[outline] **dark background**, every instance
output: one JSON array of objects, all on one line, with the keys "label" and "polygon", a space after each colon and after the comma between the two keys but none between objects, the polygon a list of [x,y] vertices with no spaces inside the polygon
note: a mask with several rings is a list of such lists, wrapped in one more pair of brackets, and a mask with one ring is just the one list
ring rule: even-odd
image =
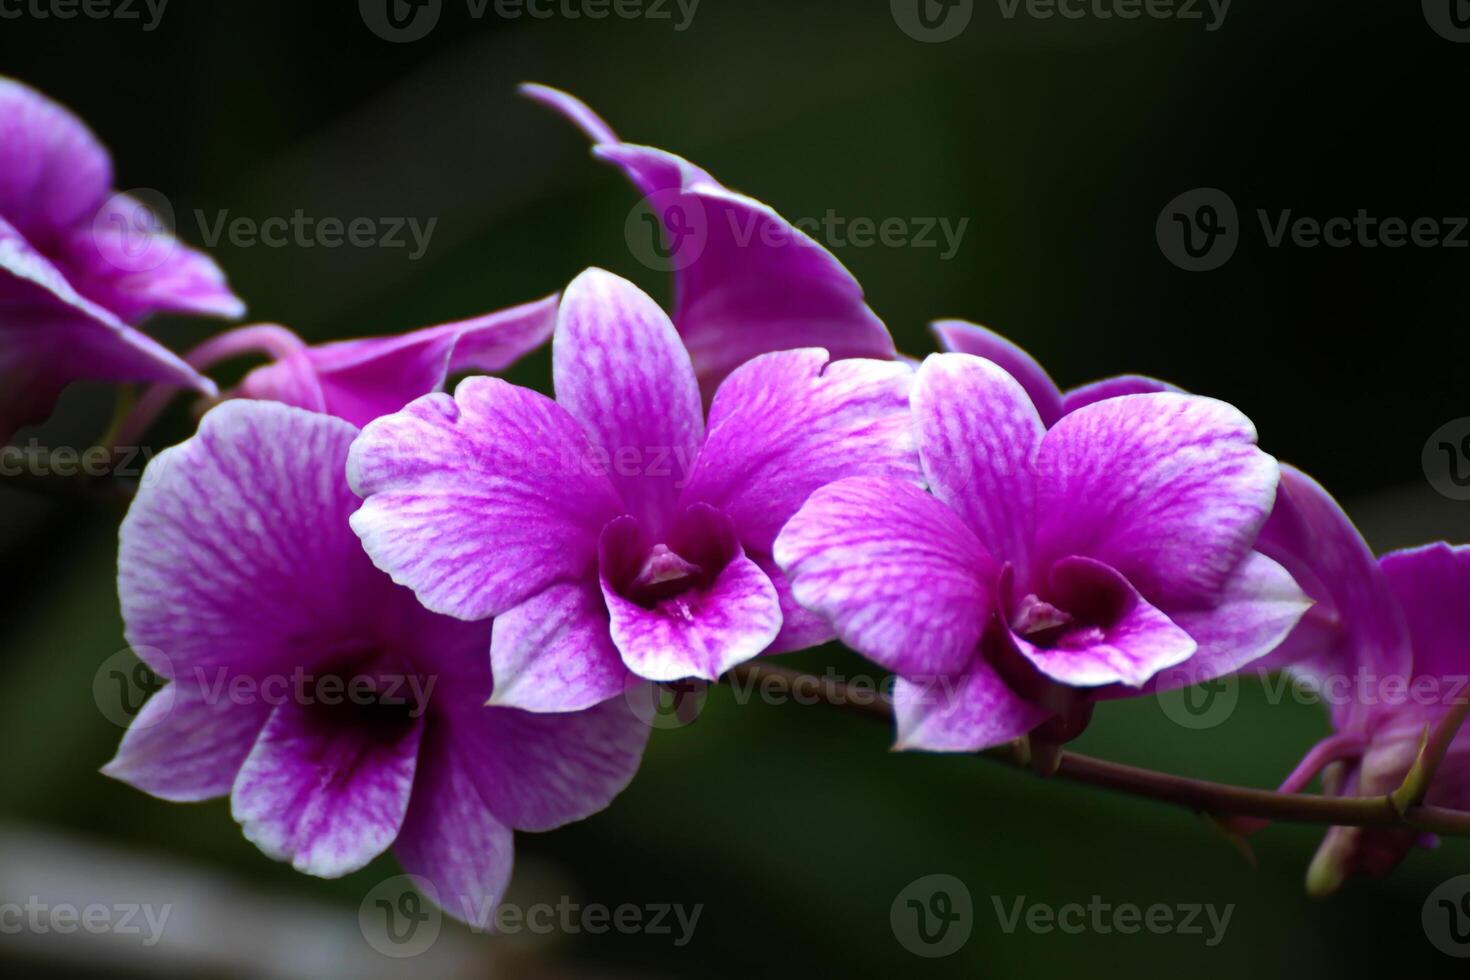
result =
[{"label": "dark background", "polygon": [[[1030,348],[1065,386],[1120,371],[1146,372],[1238,404],[1258,423],[1265,448],[1315,474],[1344,500],[1379,549],[1470,534],[1466,508],[1436,495],[1421,470],[1420,451],[1434,429],[1469,412],[1466,249],[1268,247],[1254,212],[1442,218],[1469,215],[1465,113],[1470,47],[1438,37],[1415,4],[1236,2],[1217,32],[1199,21],[1006,18],[987,0],[958,40],[923,45],[898,29],[886,1],[703,0],[688,31],[667,20],[471,19],[462,0],[447,0],[439,28],[418,43],[390,44],[368,31],[353,2],[172,2],[154,32],[128,21],[0,19],[0,68],[74,108],[115,152],[119,188],[156,188],[172,201],[184,239],[203,245],[194,209],[245,217],[438,218],[428,254],[412,263],[402,249],[214,248],[255,320],[287,323],[311,340],[394,332],[553,293],[589,264],[614,269],[666,297],[667,279],[638,265],[622,236],[636,194],[568,126],[513,94],[529,78],[577,92],[629,139],[679,152],[788,216],[971,219],[959,254],[941,262],[938,249],[835,247],[907,352],[929,351],[928,320],[957,315],[987,323]],[[890,733],[867,721],[794,705],[738,705],[721,689],[693,727],[656,733],[641,776],[608,813],[558,833],[519,836],[515,900],[704,904],[692,944],[647,935],[493,940],[447,926],[444,941],[493,976],[799,975],[1341,977],[1384,968],[1441,977],[1460,967],[1429,945],[1419,915],[1431,889],[1470,868],[1470,846],[1457,841],[1325,903],[1307,899],[1301,881],[1320,831],[1277,826],[1256,837],[1257,871],[1198,817],[1014,773],[978,760],[889,754]],[[318,882],[270,862],[240,836],[224,803],[172,807],[95,774],[122,734],[94,704],[93,672],[123,645],[113,582],[118,507],[61,504],[0,490],[0,560],[11,571],[0,597],[0,901],[66,864],[178,904],[206,946],[245,948],[208,967],[219,975],[334,976],[369,952],[356,928],[357,903],[395,868],[388,859],[340,882]],[[1152,698],[1106,706],[1080,748],[1109,758],[1264,787],[1276,783],[1326,727],[1324,712],[1247,683],[1228,722],[1198,733],[1173,724]],[[1226,940],[1207,949],[1201,936],[1003,934],[992,902],[1086,903],[1096,894],[1111,903],[1234,903]],[[936,872],[960,877],[975,900],[974,935],[958,954],[933,961],[908,954],[889,929],[889,906],[908,882]],[[1240,250],[1218,271],[1185,273],[1161,254],[1154,225],[1167,201],[1196,186],[1224,189],[1242,213]],[[108,393],[74,389],[46,434],[85,447],[106,422]],[[0,969],[81,970],[62,946],[0,936]],[[100,975],[166,973],[180,962],[129,950],[96,967]],[[212,324],[158,321],[156,333],[180,349],[205,337]],[[254,899],[213,919],[199,889]],[[802,662],[864,672],[856,658],[828,649]],[[515,380],[547,388],[545,353],[515,371]],[[310,950],[282,922],[315,921]],[[162,434],[187,434],[182,414]]]}]

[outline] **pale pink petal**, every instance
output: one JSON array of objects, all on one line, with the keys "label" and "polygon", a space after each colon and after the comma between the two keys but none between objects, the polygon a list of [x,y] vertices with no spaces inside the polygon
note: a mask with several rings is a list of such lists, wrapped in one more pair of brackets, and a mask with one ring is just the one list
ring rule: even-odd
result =
[{"label": "pale pink petal", "polygon": [[1049,718],[1051,714],[1048,710],[1021,698],[1006,684],[988,663],[977,659],[960,674],[897,679],[893,696],[897,725],[896,749],[942,752],[975,752],[1009,742],[1026,734]]},{"label": "pale pink petal", "polygon": [[543,396],[492,378],[474,377],[462,382],[453,397],[440,393],[418,399],[401,412],[371,423],[353,445],[346,469],[352,488],[365,499],[351,523],[374,562],[401,584],[409,586],[429,609],[472,621],[503,613],[559,581],[586,575],[594,566],[598,532],[623,510],[580,425],[564,409]]},{"label": "pale pink petal", "polygon": [[557,712],[581,710],[622,694],[633,678],[611,637],[609,616],[597,578],[589,577],[581,581],[558,583],[495,618],[490,653],[495,681],[492,705],[538,712]]},{"label": "pale pink petal", "polygon": [[1042,564],[1072,555],[1088,556],[1118,569],[1154,606],[1207,605],[1216,602],[1226,582],[1251,548],[1274,502],[1279,470],[1275,460],[1255,447],[1256,429],[1242,413],[1223,402],[1187,395],[1161,393],[1125,396],[1095,403],[1066,416],[1047,434],[1037,455],[1040,521],[1037,537],[1037,559]]},{"label": "pale pink petal", "polygon": [[562,302],[553,343],[553,371],[558,404],[579,420],[608,464],[610,479],[621,495],[627,511],[655,535],[673,515],[679,488],[678,462],[693,460],[704,438],[703,409],[689,356],[671,322],[655,302],[631,283],[599,269],[589,269],[569,285]]},{"label": "pale pink petal", "polygon": [[1001,335],[982,326],[961,320],[944,320],[933,323],[931,327],[944,351],[974,355],[995,363],[1019,382],[1030,398],[1045,426],[1053,425],[1063,414],[1062,395],[1054,381],[1029,353]]},{"label": "pale pink petal", "polygon": [[144,706],[125,735],[115,757],[102,769],[103,773],[161,799],[177,802],[199,802],[228,794],[243,763],[270,714],[271,706],[258,698],[240,704],[230,697],[228,686],[217,688],[174,682],[157,692]]},{"label": "pale pink petal", "polygon": [[734,521],[742,543],[751,556],[768,555],[778,532],[814,490],[848,476],[876,476],[922,484],[909,409],[912,368],[899,362],[860,359],[832,362],[824,350],[802,350],[765,354],[741,366],[723,382],[709,412],[709,434],[682,497],[684,503],[705,502],[727,513]]},{"label": "pale pink petal", "polygon": [[514,840],[513,830],[495,816],[475,784],[468,755],[457,746],[450,731],[432,729],[425,733],[412,799],[392,851],[405,872],[428,883],[432,897],[449,916],[479,929],[492,928],[497,907],[503,901],[513,868]]},{"label": "pale pink petal", "polygon": [[797,601],[831,621],[843,642],[887,668],[909,676],[959,673],[976,657],[980,636],[993,615],[996,567],[993,559],[960,518],[938,501],[907,483],[871,478],[851,478],[815,492],[776,540],[775,558],[791,580]]},{"label": "pale pink petal", "polygon": [[1030,559],[1037,520],[1034,458],[1045,434],[1044,422],[1021,384],[997,364],[969,354],[932,354],[919,369],[913,393],[913,413],[924,471],[935,496],[962,517],[996,561],[1013,563],[1025,586],[1030,575]]},{"label": "pale pink petal", "polygon": [[362,633],[362,597],[383,595],[388,586],[363,555],[346,524],[357,502],[341,473],[356,428],[339,420],[273,403],[236,401],[219,406],[205,416],[195,437],[155,458],[146,469],[141,488],[120,530],[119,595],[129,643],[138,650],[155,648],[167,655],[177,679],[210,686],[235,675],[260,676],[329,657]]},{"label": "pale pink petal", "polygon": [[407,811],[424,727],[424,717],[405,719],[400,725],[386,729],[382,724],[354,724],[356,706],[302,705],[289,701],[277,706],[238,774],[232,793],[232,811],[245,836],[273,859],[290,862],[298,871],[330,879],[358,870],[389,848],[397,837]]}]

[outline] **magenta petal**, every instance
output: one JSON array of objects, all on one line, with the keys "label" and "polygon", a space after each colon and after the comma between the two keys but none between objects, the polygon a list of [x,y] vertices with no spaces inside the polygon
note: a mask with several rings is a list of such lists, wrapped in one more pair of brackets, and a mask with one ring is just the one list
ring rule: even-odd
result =
[{"label": "magenta petal", "polygon": [[1125,375],[1105,379],[1075,388],[1065,394],[1062,404],[1062,415],[1069,414],[1088,405],[1111,398],[1128,395],[1167,392],[1184,394],[1182,390],[1166,382],[1140,375]]},{"label": "magenta petal", "polygon": [[931,327],[944,351],[974,355],[997,364],[1023,387],[1044,424],[1049,427],[1063,414],[1062,395],[1054,381],[1032,356],[1016,344],[987,328],[961,320],[944,320],[933,323]]},{"label": "magenta petal", "polygon": [[450,917],[485,930],[494,924],[496,907],[503,900],[513,867],[514,839],[512,829],[494,815],[475,783],[466,753],[455,744],[449,731],[426,731],[412,799],[392,851],[405,872],[430,884],[431,896]]},{"label": "magenta petal", "polygon": [[1231,574],[1251,548],[1273,505],[1279,472],[1276,460],[1257,449],[1255,428],[1241,412],[1222,402],[1193,396],[1162,393],[1119,397],[1090,405],[1063,418],[1046,436],[1036,457],[1040,489],[1037,558],[1048,562],[1072,555],[1091,557],[1118,570],[1155,606],[1213,605]]},{"label": "magenta petal", "polygon": [[638,768],[652,728],[634,713],[625,698],[615,697],[587,710],[540,715],[507,708],[487,708],[455,713],[446,719],[445,742],[453,746],[463,766],[470,772],[484,802],[496,819],[518,830],[546,831],[586,818],[604,809],[631,781]]},{"label": "magenta petal", "polygon": [[814,490],[845,477],[872,476],[922,483],[908,408],[913,369],[901,362],[860,359],[832,362],[825,350],[796,350],[763,355],[741,366],[723,382],[710,408],[708,437],[681,498],[684,503],[706,502],[732,517],[743,545],[753,556],[769,554],[779,530]]},{"label": "magenta petal", "polygon": [[995,559],[1027,571],[1037,522],[1035,456],[1045,434],[1043,422],[1021,384],[997,364],[969,354],[932,354],[919,369],[913,395],[913,412],[924,470],[934,495],[961,516]]},{"label": "magenta petal", "polygon": [[916,679],[900,678],[896,683],[893,696],[897,725],[896,749],[944,752],[974,752],[1006,743],[1026,734],[1051,716],[1048,710],[1021,698],[1000,677],[988,663],[977,659],[962,674],[931,676]]},{"label": "magenta petal", "polygon": [[239,773],[232,792],[232,811],[245,836],[273,859],[290,862],[298,871],[330,879],[358,870],[387,849],[397,837],[408,808],[424,725],[423,716],[405,720],[397,727],[353,723],[351,704],[333,710],[320,705],[305,706],[287,701],[275,709]]},{"label": "magenta petal", "polygon": [[[318,389],[326,411],[360,426],[402,409],[419,396],[442,391],[450,374],[467,371],[491,373],[503,370],[547,341],[555,325],[558,296],[553,297],[468,320],[430,327],[396,336],[346,341],[319,346],[249,373],[236,393],[249,398],[272,399],[311,408],[305,401]],[[304,385],[302,367],[309,376],[310,388]]]},{"label": "magenta petal", "polygon": [[123,193],[110,197],[85,224],[73,230],[61,244],[61,259],[78,291],[132,324],[162,312],[236,318],[245,314],[245,303],[230,290],[223,272],[211,257],[180,242],[146,204]]},{"label": "magenta petal", "polygon": [[1254,551],[1244,560],[1224,588],[1220,604],[1209,610],[1181,610],[1172,612],[1170,617],[1200,645],[1196,654],[1178,667],[1159,673],[1148,688],[1162,690],[1198,684],[1242,670],[1278,648],[1312,606],[1312,601],[1279,564]]},{"label": "magenta petal", "polygon": [[85,124],[65,108],[26,85],[7,78],[0,78],[0,214],[34,242],[54,242],[75,224],[89,219],[108,197],[113,177],[110,156]]},{"label": "magenta petal", "polygon": [[166,348],[77,293],[58,268],[25,240],[15,228],[0,218],[0,436],[48,415],[56,395],[71,381],[84,379],[164,382],[215,394],[215,386]]},{"label": "magenta petal", "polygon": [[[1280,646],[1260,662],[1261,668],[1287,668],[1317,684],[1337,677],[1407,677],[1414,668],[1409,627],[1382,568],[1365,541],[1336,501],[1314,480],[1290,466],[1283,466],[1276,506],[1257,543],[1257,549],[1282,565],[1316,604]],[[1365,708],[1356,699],[1337,706],[1334,715],[1340,729]]]},{"label": "magenta petal", "polygon": [[491,705],[534,712],[560,712],[581,710],[622,694],[632,678],[610,634],[610,620],[597,579],[590,577],[582,581],[556,584],[495,618],[490,653],[495,684]]},{"label": "magenta petal", "polygon": [[726,564],[713,580],[644,606],[621,594],[622,583],[614,581],[615,569],[643,548],[638,528],[631,518],[622,518],[609,525],[602,535],[602,590],[610,617],[612,638],[628,667],[638,676],[658,682],[695,678],[714,681],[731,668],[761,654],[779,634],[781,623],[779,596],[768,578],[739,548],[728,519],[702,504],[693,509],[705,512],[704,520],[721,522],[722,547],[731,551]]},{"label": "magenta petal", "polygon": [[159,648],[170,660],[177,678],[211,686],[227,675],[263,676],[340,651],[341,639],[361,633],[358,600],[381,580],[345,526],[357,502],[339,473],[356,429],[339,420],[271,403],[239,401],[220,405],[205,416],[195,437],[152,460],[120,532],[119,594],[129,642],[135,649]]},{"label": "magenta petal", "polygon": [[979,640],[994,608],[993,585],[997,572],[994,561],[960,518],[934,498],[911,485],[890,480],[854,477],[816,491],[776,539],[775,558],[791,580],[798,602],[831,621],[842,641],[888,669],[910,676],[958,673],[975,658]]},{"label": "magenta petal", "polygon": [[793,593],[791,582],[771,555],[750,555],[777,591],[782,621],[780,633],[765,651],[767,656],[809,649],[837,639],[837,633],[827,619],[799,604]]},{"label": "magenta petal", "polygon": [[558,581],[580,577],[592,570],[599,529],[623,511],[579,423],[558,405],[541,395],[492,378],[476,377],[462,382],[453,398],[443,394],[424,396],[402,411],[371,423],[353,445],[346,470],[353,489],[365,499],[351,523],[374,562],[401,584],[410,586],[429,609],[468,620],[487,618],[510,609]]},{"label": "magenta petal", "polygon": [[[1148,603],[1119,572],[1098,561],[1072,556],[1051,566],[1049,594],[1060,608],[1080,619],[1046,645],[1036,645],[1028,638],[1011,633],[1019,651],[1044,674],[1064,684],[1080,687],[1097,687],[1117,682],[1138,688],[1159,671],[1189,659],[1198,649],[1194,638],[1162,612]],[[1084,610],[1094,615],[1080,615]]]},{"label": "magenta petal", "polygon": [[745,361],[771,351],[811,347],[827,348],[834,358],[865,357],[891,360],[896,354],[887,329],[865,303],[860,285],[830,252],[763,203],[725,189],[702,168],[662,150],[619,142],[610,127],[574,97],[543,86],[526,86],[522,91],[568,118],[593,140],[595,155],[620,167],[666,222],[675,211],[691,228],[673,230],[680,242],[674,255],[676,307],[674,320],[690,352],[705,396],[711,396],[725,376]]},{"label": "magenta petal", "polygon": [[198,802],[229,794],[240,768],[266,722],[272,708],[263,701],[235,704],[224,689],[212,693],[210,688],[175,681],[156,693],[139,713],[123,739],[116,755],[101,772],[161,799],[177,802]]},{"label": "magenta petal", "polygon": [[1470,673],[1470,648],[1465,629],[1466,615],[1470,608],[1470,547],[1454,547],[1441,542],[1419,548],[1389,553],[1380,560],[1383,572],[1389,586],[1404,611],[1413,646],[1413,672],[1416,677],[1463,677]]},{"label": "magenta petal", "polygon": [[704,411],[689,356],[665,312],[635,285],[599,269],[589,269],[571,283],[563,298],[553,343],[553,368],[557,402],[580,421],[607,463],[610,479],[620,492],[627,511],[655,534],[673,514],[681,477],[698,452],[704,437]]}]

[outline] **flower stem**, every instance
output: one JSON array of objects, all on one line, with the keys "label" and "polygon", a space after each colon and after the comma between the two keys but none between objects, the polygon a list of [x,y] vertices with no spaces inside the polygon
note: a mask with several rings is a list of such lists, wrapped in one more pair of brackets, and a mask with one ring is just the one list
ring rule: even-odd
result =
[{"label": "flower stem", "polygon": [[[1406,826],[1420,831],[1449,836],[1470,836],[1470,813],[1415,803],[1401,811],[1390,797],[1341,797],[1262,790],[1190,778],[1103,760],[1063,750],[1052,778],[1080,783],[1177,806],[1214,817],[1249,817],[1275,821],[1334,826]],[[798,689],[834,708],[893,722],[892,706],[883,698],[852,693],[842,682],[766,664],[747,663],[734,669],[729,676],[736,684],[790,694]],[[1029,760],[1020,741],[978,753],[986,758],[1017,768],[1029,770]]]}]

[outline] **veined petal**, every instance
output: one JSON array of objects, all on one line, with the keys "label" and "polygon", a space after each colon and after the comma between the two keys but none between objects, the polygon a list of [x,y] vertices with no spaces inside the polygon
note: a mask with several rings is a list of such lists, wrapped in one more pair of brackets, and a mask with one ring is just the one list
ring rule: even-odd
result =
[{"label": "veined petal", "polygon": [[651,729],[620,696],[584,710],[549,714],[535,714],[508,708],[492,708],[456,713],[445,719],[447,738],[496,819],[518,830],[547,831],[588,817],[604,809],[630,783],[639,766]]},{"label": "veined petal", "polygon": [[344,642],[362,634],[361,603],[389,588],[365,557],[346,524],[356,502],[341,473],[356,428],[339,420],[273,403],[233,401],[209,411],[194,437],[152,460],[120,532],[119,592],[128,641],[135,649],[164,651],[178,679],[208,686],[237,675],[260,677],[341,652]]},{"label": "veined petal", "polygon": [[495,682],[491,705],[534,712],[560,712],[581,710],[622,694],[633,678],[611,637],[609,616],[598,580],[590,575],[582,581],[558,583],[495,618],[490,653]]},{"label": "veined petal", "polygon": [[175,681],[156,693],[140,711],[123,739],[116,755],[101,772],[161,799],[177,802],[199,802],[228,794],[245,759],[269,717],[271,706],[261,699],[236,705],[222,688],[211,693],[209,688]]},{"label": "veined petal", "polygon": [[902,677],[895,683],[894,708],[897,720],[897,749],[942,752],[975,752],[1009,742],[1026,734],[1051,717],[1048,710],[1025,700],[1011,690],[988,663],[976,658],[962,674],[933,676],[912,680]]},{"label": "veined petal", "polygon": [[1061,393],[1049,375],[1029,353],[1001,335],[982,326],[961,320],[943,320],[932,323],[931,328],[944,351],[974,355],[997,364],[1020,384],[1030,398],[1044,425],[1051,426],[1064,414]]},{"label": "veined petal", "polygon": [[401,726],[353,725],[352,704],[339,710],[287,701],[276,707],[238,774],[232,793],[232,812],[247,838],[273,859],[290,862],[300,872],[330,879],[362,868],[394,843],[407,812],[425,723],[423,716],[404,720]]},{"label": "veined petal", "polygon": [[[1253,551],[1226,583],[1219,605],[1206,610],[1175,610],[1170,617],[1200,645],[1197,653],[1179,666],[1161,671],[1145,687],[1151,691],[1167,690],[1199,684],[1240,671],[1274,651],[1298,625],[1313,603],[1281,565]],[[1136,695],[1137,691],[1119,690],[1117,696]]]},{"label": "veined petal", "polygon": [[1188,633],[1158,609],[1149,604],[1121,574],[1101,562],[1081,557],[1069,557],[1050,567],[1050,592],[1061,608],[1080,618],[1074,627],[1064,627],[1055,641],[1041,646],[1012,631],[1011,638],[1021,652],[1040,672],[1062,683],[1079,687],[1098,687],[1119,682],[1137,689],[1161,670],[1181,664],[1195,653],[1198,645]]},{"label": "veined petal", "polygon": [[860,359],[830,362],[826,350],[802,350],[765,354],[741,366],[724,381],[711,406],[708,437],[681,498],[684,503],[706,502],[733,518],[743,546],[754,555],[768,555],[778,532],[814,490],[840,479],[856,476],[884,477],[920,484],[922,480],[909,415],[909,393],[914,371],[901,362]]},{"label": "veined petal", "polygon": [[[837,358],[860,357],[890,359],[896,356],[889,332],[865,303],[860,285],[830,252],[763,203],[730,191],[696,165],[663,150],[620,142],[611,128],[574,97],[543,86],[524,86],[522,92],[567,117],[594,141],[594,155],[621,168],[641,194],[657,202],[655,210],[676,242],[674,255],[676,307],[674,320],[689,350],[707,399],[733,369],[762,352],[820,346]],[[680,227],[670,224],[673,214],[679,215]]]},{"label": "veined petal", "polygon": [[645,528],[662,529],[673,513],[678,494],[679,461],[694,460],[704,439],[703,408],[690,359],[671,321],[652,299],[627,281],[599,269],[590,269],[571,283],[562,302],[553,343],[553,368],[557,402],[579,421],[609,463],[611,482],[618,488],[626,508]]},{"label": "veined petal", "polygon": [[924,471],[934,495],[962,518],[993,557],[1016,567],[1024,582],[1029,579],[1032,544],[1037,521],[1035,459],[1046,429],[1023,386],[997,364],[969,354],[932,354],[919,369],[913,393],[913,413]]},{"label": "veined petal", "polygon": [[1215,604],[1227,580],[1252,547],[1274,501],[1279,471],[1275,459],[1257,449],[1255,428],[1243,414],[1223,402],[1194,396],[1160,393],[1109,398],[1067,415],[1047,434],[1037,454],[1039,493],[1038,560],[1049,562],[1074,554],[1093,558],[1118,570],[1154,605],[1167,610],[1176,605],[1195,606]]},{"label": "veined petal", "polygon": [[492,378],[474,377],[462,382],[453,397],[439,393],[415,400],[402,412],[379,419],[368,426],[353,446],[346,469],[352,488],[365,499],[351,522],[372,560],[399,583],[409,586],[429,609],[468,620],[483,619],[507,611],[556,582],[587,574],[595,561],[598,532],[623,510],[579,423],[560,406],[541,395]]},{"label": "veined petal", "polygon": [[995,562],[961,519],[936,499],[907,483],[873,478],[855,478],[837,482],[814,493],[776,539],[775,558],[792,582],[796,600],[831,621],[843,642],[887,668],[909,676],[958,674],[976,658],[980,636],[994,612]]},{"label": "veined petal", "polygon": [[837,633],[827,619],[800,604],[795,598],[790,580],[771,555],[750,555],[770,581],[777,592],[782,621],[780,633],[765,651],[768,656],[809,649],[837,639]]},{"label": "veined petal", "polygon": [[511,828],[496,818],[477,787],[464,755],[448,733],[431,729],[425,735],[411,803],[392,850],[404,871],[430,884],[432,896],[449,916],[482,930],[494,925],[496,908],[503,899],[511,877],[515,840]]}]

